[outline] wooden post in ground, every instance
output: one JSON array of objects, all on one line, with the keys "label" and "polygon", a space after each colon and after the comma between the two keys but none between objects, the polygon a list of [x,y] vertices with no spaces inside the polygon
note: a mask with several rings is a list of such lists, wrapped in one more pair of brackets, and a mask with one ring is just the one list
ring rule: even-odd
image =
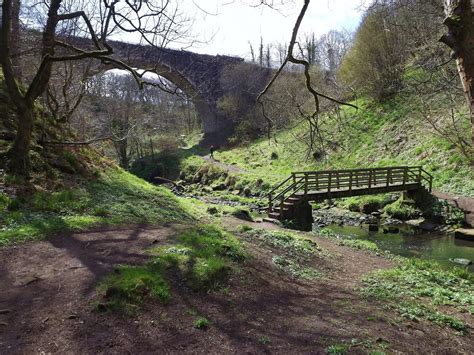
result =
[{"label": "wooden post in ground", "polygon": [[283,211],[284,207],[284,196],[281,196],[280,207],[280,217],[283,217],[284,209]]},{"label": "wooden post in ground", "polygon": [[308,190],[308,175],[309,174],[305,173],[304,178],[304,182],[305,186],[304,189],[304,194],[306,197]]}]

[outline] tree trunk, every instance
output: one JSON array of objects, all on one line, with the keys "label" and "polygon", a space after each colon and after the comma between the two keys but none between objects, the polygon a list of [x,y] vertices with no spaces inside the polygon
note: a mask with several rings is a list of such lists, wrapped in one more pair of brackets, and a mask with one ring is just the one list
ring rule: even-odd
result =
[{"label": "tree trunk", "polygon": [[13,59],[13,70],[17,81],[21,83],[22,79],[22,75],[20,55],[21,49],[20,45],[21,41],[20,34],[20,23],[19,16],[20,12],[21,4],[20,0],[13,0],[12,4],[11,37],[11,55]]},{"label": "tree trunk", "polygon": [[[43,62],[40,66],[25,95],[18,84],[19,78],[14,65],[14,51],[19,45],[11,42],[18,39],[13,38],[19,33],[19,21],[18,17],[19,11],[20,1],[16,0],[4,0],[2,3],[2,12],[0,32],[0,62],[2,66],[7,91],[11,99],[15,106],[18,117],[18,127],[15,141],[8,153],[8,168],[11,173],[28,178],[30,165],[29,158],[29,152],[34,126],[35,113],[34,106],[34,102],[43,92],[50,78],[52,62],[48,61]],[[43,33],[42,50],[44,56],[54,54],[54,39],[58,18],[57,14],[62,0],[51,0],[48,12],[48,17],[45,29]]]},{"label": "tree trunk", "polygon": [[[472,148],[474,149],[474,12],[474,0],[445,0],[445,10],[447,17],[444,22],[448,29],[448,34],[444,35],[440,40],[452,49],[452,55],[456,60],[458,71],[470,112]],[[471,163],[474,167],[474,157],[471,157]]]},{"label": "tree trunk", "polygon": [[17,132],[15,140],[12,146],[8,152],[8,169],[11,173],[29,178],[30,165],[29,152],[30,149],[35,115],[34,106],[34,102],[25,102],[22,104],[17,106],[17,112],[19,116]]}]

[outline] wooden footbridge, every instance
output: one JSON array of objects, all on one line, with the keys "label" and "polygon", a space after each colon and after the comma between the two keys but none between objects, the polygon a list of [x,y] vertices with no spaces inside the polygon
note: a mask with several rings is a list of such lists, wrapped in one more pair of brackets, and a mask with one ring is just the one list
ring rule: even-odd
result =
[{"label": "wooden footbridge", "polygon": [[402,166],[398,167],[391,167],[360,169],[294,172],[288,178],[272,189],[269,195],[269,217],[281,220],[292,218],[298,205],[302,202],[317,202],[329,199],[402,191],[412,191],[426,188],[431,193],[433,177],[420,166]]}]

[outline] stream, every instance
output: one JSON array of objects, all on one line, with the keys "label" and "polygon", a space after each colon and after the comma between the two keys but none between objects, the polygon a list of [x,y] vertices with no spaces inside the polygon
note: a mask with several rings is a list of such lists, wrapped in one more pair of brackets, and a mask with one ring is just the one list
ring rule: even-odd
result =
[{"label": "stream", "polygon": [[[455,238],[453,232],[446,227],[436,228],[432,231],[408,224],[398,220],[383,219],[378,215],[370,215],[334,208],[313,210],[314,223],[312,228],[316,232],[322,228],[330,229],[341,238],[366,240],[374,242],[381,249],[404,257],[434,260],[446,268],[455,266],[466,267],[453,262],[452,259],[467,259],[473,262],[467,268],[470,272],[474,272],[474,241],[467,241]],[[231,201],[209,195],[199,196],[181,192],[180,195],[199,199],[205,202],[221,205],[236,206],[243,204],[239,202]],[[256,205],[247,205],[250,209],[265,218],[266,213],[262,213],[262,208]],[[369,231],[369,225],[377,226],[378,231]]]},{"label": "stream", "polygon": [[[318,229],[325,228],[329,229],[336,233],[340,238],[368,240],[375,243],[382,250],[389,251],[393,254],[411,258],[418,258],[434,260],[445,267],[462,266],[450,261],[450,259],[461,258],[474,261],[474,241],[467,241],[455,238],[453,232],[445,231],[433,231],[429,232],[418,227],[407,224],[400,221],[386,221],[379,219],[374,220],[371,215],[351,214],[343,220],[340,214],[329,211],[315,211],[315,224],[313,230],[317,231]],[[369,224],[378,226],[378,231],[369,231]],[[470,272],[474,272],[474,263],[466,267]],[[324,226],[323,219],[328,223]],[[333,217],[338,214],[339,219]]]}]

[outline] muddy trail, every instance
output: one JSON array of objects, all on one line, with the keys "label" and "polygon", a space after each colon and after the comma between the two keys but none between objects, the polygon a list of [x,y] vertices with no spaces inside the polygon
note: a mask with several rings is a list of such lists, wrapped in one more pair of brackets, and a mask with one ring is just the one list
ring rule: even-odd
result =
[{"label": "muddy trail", "polygon": [[[133,316],[97,312],[96,306],[100,298],[96,290],[97,283],[118,264],[143,264],[148,259],[147,248],[167,243],[183,226],[175,225],[153,229],[141,228],[66,235],[0,250],[0,354],[39,353],[293,353],[322,353],[335,344],[349,344],[349,352],[360,353],[383,349],[389,352],[427,353],[473,353],[474,341],[470,336],[459,336],[452,330],[423,321],[417,322],[406,320],[384,308],[383,304],[367,300],[360,295],[361,278],[370,271],[393,266],[392,262],[380,256],[338,245],[329,240],[314,238],[325,252],[311,260],[311,266],[321,273],[321,277],[311,280],[296,279],[278,269],[271,260],[279,252],[258,240],[240,237],[251,256],[231,278],[227,288],[203,294],[191,291],[178,282],[172,286],[173,297],[169,304],[164,305],[158,302],[147,303],[142,311]],[[245,224],[258,228],[276,229],[274,224],[245,222],[227,216],[222,222],[227,229],[234,230]],[[211,323],[207,330],[195,329],[193,323],[197,316],[205,316]],[[467,319],[472,329],[472,320]]]}]

